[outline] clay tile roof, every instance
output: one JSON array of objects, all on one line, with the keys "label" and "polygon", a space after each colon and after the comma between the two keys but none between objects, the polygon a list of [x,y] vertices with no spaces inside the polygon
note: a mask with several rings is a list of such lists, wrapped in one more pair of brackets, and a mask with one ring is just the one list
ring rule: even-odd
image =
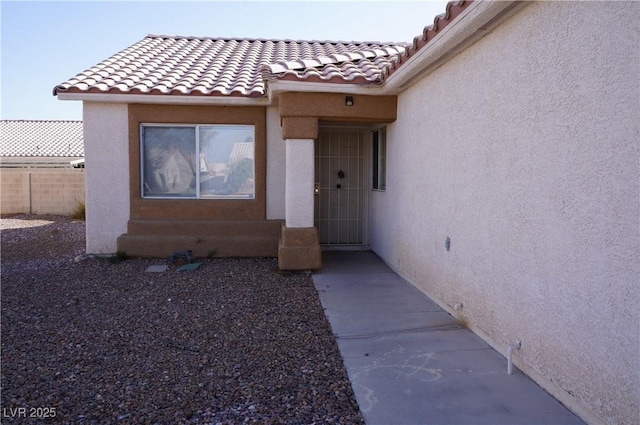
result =
[{"label": "clay tile roof", "polygon": [[435,16],[433,24],[424,28],[422,34],[414,38],[412,45],[407,48],[405,53],[401,55],[387,67],[383,69],[381,80],[384,81],[390,75],[403,65],[408,59],[426,45],[450,23],[458,17],[474,0],[463,0],[459,1],[451,1],[447,4],[445,13]]},{"label": "clay tile roof", "polygon": [[399,45],[391,46],[376,46],[353,52],[335,53],[328,55],[319,55],[313,58],[290,61],[282,61],[271,64],[266,64],[261,67],[262,74],[265,80],[273,79],[327,82],[344,82],[365,84],[370,83],[378,83],[383,71],[397,61],[400,54],[404,53],[406,47]]},{"label": "clay tile roof", "polygon": [[25,120],[1,120],[0,125],[0,156],[5,157],[84,157],[83,130],[83,121],[47,121]]},{"label": "clay tile roof", "polygon": [[149,36],[54,88],[54,95],[63,92],[78,93],[158,94],[181,95],[227,96],[261,97],[265,95],[265,80],[277,79],[347,83],[378,83],[384,69],[394,64],[400,53],[404,52],[406,45],[398,43],[272,40],[256,39],[224,39],[153,35]]}]

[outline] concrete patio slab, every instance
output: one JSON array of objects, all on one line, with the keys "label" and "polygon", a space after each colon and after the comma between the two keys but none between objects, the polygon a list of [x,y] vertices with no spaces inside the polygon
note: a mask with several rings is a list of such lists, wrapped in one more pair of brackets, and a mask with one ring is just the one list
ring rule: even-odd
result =
[{"label": "concrete patio slab", "polygon": [[461,326],[454,318],[444,312],[409,313],[403,314],[382,314],[378,315],[372,314],[362,314],[356,315],[350,314],[342,315],[329,311],[325,312],[331,323],[334,323],[333,328],[334,333],[342,338],[363,337],[371,337],[397,333],[400,328],[405,333],[426,331],[430,328],[437,329],[443,329],[447,328],[452,329],[460,328]]},{"label": "concrete patio slab", "polygon": [[516,369],[512,376],[506,373],[506,359],[413,286],[392,271],[372,252],[323,252],[323,269],[313,275],[314,283],[337,340],[353,389],[366,422],[370,425],[405,424],[454,424],[459,425],[486,424],[497,425],[584,424],[581,420],[529,378]]},{"label": "concrete patio slab", "polygon": [[[383,272],[375,273],[370,272],[365,274],[349,274],[336,281],[331,274],[321,274],[314,276],[314,280],[320,289],[320,295],[333,305],[335,309],[340,309],[342,303],[352,312],[380,311],[380,307],[378,304],[382,302],[386,304],[385,312],[398,311],[443,311],[438,305],[423,295],[418,289],[410,285],[406,285],[404,279],[394,273]],[[356,300],[350,299],[354,297],[358,298]],[[347,298],[343,299],[346,294]]]},{"label": "concrete patio slab", "polygon": [[363,272],[370,273],[394,273],[391,269],[374,254],[369,251],[323,251],[322,256],[323,263],[321,269],[314,274],[319,275],[341,273],[359,273]]}]

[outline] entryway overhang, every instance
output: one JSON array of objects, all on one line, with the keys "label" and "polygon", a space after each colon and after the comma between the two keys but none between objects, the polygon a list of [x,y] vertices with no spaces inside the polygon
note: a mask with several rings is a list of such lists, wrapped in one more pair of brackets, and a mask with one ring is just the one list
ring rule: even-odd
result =
[{"label": "entryway overhang", "polygon": [[279,268],[285,270],[318,270],[321,266],[321,250],[317,230],[314,226],[314,144],[318,137],[319,123],[323,121],[363,124],[372,123],[391,123],[397,119],[397,95],[382,95],[378,96],[344,93],[292,92],[284,92],[278,94],[278,104],[283,136],[286,144],[285,222],[282,227],[278,253]]},{"label": "entryway overhang", "polygon": [[285,92],[278,95],[278,104],[283,134],[283,139],[318,139],[318,123],[322,121],[360,124],[367,123],[390,123],[395,121],[397,117],[397,95],[382,95],[378,96],[341,93],[293,92]]}]

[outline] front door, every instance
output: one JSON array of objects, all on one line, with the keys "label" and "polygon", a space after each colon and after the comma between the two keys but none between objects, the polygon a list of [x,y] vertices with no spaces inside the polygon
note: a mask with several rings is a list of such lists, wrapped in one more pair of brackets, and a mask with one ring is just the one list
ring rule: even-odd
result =
[{"label": "front door", "polygon": [[366,133],[363,129],[320,127],[318,140],[315,146],[315,197],[314,223],[318,231],[320,244],[327,246],[350,246],[357,247],[365,244],[364,214],[365,210],[366,192],[364,185],[365,181],[365,157],[364,153]]}]

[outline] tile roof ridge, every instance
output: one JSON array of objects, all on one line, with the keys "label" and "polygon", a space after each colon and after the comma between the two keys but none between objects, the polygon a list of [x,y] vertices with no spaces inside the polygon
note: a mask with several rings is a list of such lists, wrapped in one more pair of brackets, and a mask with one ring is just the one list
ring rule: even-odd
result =
[{"label": "tile roof ridge", "polygon": [[143,38],[151,38],[185,40],[195,40],[228,41],[268,42],[279,43],[277,42],[294,43],[308,43],[329,44],[360,45],[373,46],[371,45],[390,46],[400,46],[407,47],[411,45],[411,43],[405,42],[387,41],[389,42],[375,41],[360,41],[354,40],[350,41],[344,40],[328,40],[306,39],[292,39],[249,37],[227,37],[221,36],[217,37],[205,36],[165,35],[167,34],[148,34]]},{"label": "tile roof ridge", "polygon": [[447,3],[444,13],[435,16],[433,24],[428,26],[424,27],[421,35],[414,37],[413,41],[407,48],[404,54],[398,55],[398,61],[393,64],[383,72],[382,77],[383,82],[393,73],[398,69],[413,55],[426,45],[450,23],[454,20],[472,3],[477,0],[452,0]]},{"label": "tile roof ridge", "polygon": [[421,43],[425,43],[435,36],[435,34],[441,30],[446,26],[454,19],[455,19],[463,9],[475,0],[454,0],[448,2],[446,6],[445,12],[437,15],[434,18],[433,24],[428,26],[424,27],[421,35],[414,37],[413,42],[411,47],[415,49],[419,48]]}]

